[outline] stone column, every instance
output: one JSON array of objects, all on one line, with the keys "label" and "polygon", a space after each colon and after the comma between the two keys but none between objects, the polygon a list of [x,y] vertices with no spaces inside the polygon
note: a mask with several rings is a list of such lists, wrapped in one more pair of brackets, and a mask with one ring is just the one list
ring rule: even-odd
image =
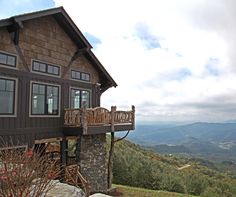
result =
[{"label": "stone column", "polygon": [[80,171],[83,176],[90,184],[91,188],[91,192],[106,192],[107,190],[107,171],[106,150],[106,134],[99,134],[97,135],[87,135],[81,136],[80,141],[80,150],[77,150],[77,152],[80,151],[79,157]]}]

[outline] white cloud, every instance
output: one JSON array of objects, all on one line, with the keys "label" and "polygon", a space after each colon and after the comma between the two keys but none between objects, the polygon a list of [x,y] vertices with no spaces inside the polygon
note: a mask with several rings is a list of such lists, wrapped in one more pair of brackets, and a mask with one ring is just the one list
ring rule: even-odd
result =
[{"label": "white cloud", "polygon": [[[236,111],[229,110],[229,105],[234,105],[236,90],[234,86],[236,80],[234,51],[236,44],[234,23],[236,12],[233,0],[226,1],[222,0],[175,0],[142,0],[136,1],[128,0],[99,0],[76,1],[68,0],[54,0],[57,6],[63,5],[66,10],[81,30],[99,38],[102,42],[95,47],[94,52],[118,84],[118,88],[108,90],[102,97],[103,106],[116,105],[123,107],[127,107],[133,104],[137,106],[138,119],[143,120],[168,121],[172,120],[217,121],[236,118]],[[159,43],[149,49],[142,39],[148,36],[147,43],[152,45],[152,39]],[[227,99],[219,102],[216,98],[226,98],[225,95],[231,95]],[[141,24],[143,28],[136,28]]]}]

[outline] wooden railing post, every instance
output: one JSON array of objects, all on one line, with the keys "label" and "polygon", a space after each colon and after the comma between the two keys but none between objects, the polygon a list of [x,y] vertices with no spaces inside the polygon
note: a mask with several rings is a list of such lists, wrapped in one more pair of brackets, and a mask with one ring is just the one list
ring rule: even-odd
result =
[{"label": "wooden railing post", "polygon": [[112,181],[113,177],[112,177],[113,161],[114,146],[115,140],[115,132],[114,134],[115,128],[114,123],[115,123],[114,119],[115,119],[116,106],[112,106],[111,109],[111,137],[110,148],[109,152],[108,165],[108,170],[107,183],[108,189],[110,189],[112,185]]},{"label": "wooden railing post", "polygon": [[132,127],[134,131],[135,129],[135,107],[136,106],[132,105]]},{"label": "wooden railing post", "polygon": [[87,109],[86,102],[85,100],[82,104],[82,124],[83,134],[87,134],[88,125],[87,118],[87,114],[86,107]]},{"label": "wooden railing post", "polygon": [[115,116],[116,106],[112,106],[111,109],[111,132],[114,132],[115,131],[114,124],[115,120],[114,122]]}]

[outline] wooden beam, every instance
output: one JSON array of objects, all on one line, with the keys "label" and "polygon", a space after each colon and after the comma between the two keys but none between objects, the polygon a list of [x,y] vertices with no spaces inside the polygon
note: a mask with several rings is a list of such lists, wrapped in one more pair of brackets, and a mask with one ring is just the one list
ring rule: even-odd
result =
[{"label": "wooden beam", "polygon": [[49,143],[58,141],[62,141],[62,137],[58,137],[60,138],[51,138],[47,139],[35,140],[35,144]]},{"label": "wooden beam", "polygon": [[12,41],[13,42],[17,53],[19,57],[23,64],[23,65],[28,72],[30,72],[29,66],[28,66],[22,51],[19,45],[19,38],[20,32],[20,28],[23,28],[23,24],[20,22],[14,21],[13,25],[7,27],[9,33]]},{"label": "wooden beam", "polygon": [[136,106],[132,105],[132,116],[133,114],[132,119],[132,128],[133,126],[132,130],[135,130],[135,107]]},{"label": "wooden beam", "polygon": [[80,166],[81,156],[81,144],[82,140],[80,136],[78,139],[77,137],[76,146],[76,162],[78,166]]},{"label": "wooden beam", "polygon": [[83,49],[78,49],[73,55],[71,58],[71,59],[66,68],[63,74],[62,73],[62,78],[64,78],[66,74],[70,69],[72,65],[72,64],[76,59],[90,49],[86,48],[81,48]]},{"label": "wooden beam", "polygon": [[83,134],[86,135],[88,130],[87,113],[87,109],[86,111],[87,106],[86,105],[86,101],[84,101],[82,105],[82,122]]},{"label": "wooden beam", "polygon": [[29,73],[30,71],[29,66],[28,66],[23,54],[23,53],[19,45],[15,45],[15,48],[24,66]]},{"label": "wooden beam", "polygon": [[60,140],[60,147],[61,151],[60,149],[61,155],[61,180],[64,181],[65,181],[65,168],[67,164],[68,148],[68,142],[64,136],[61,142]]}]

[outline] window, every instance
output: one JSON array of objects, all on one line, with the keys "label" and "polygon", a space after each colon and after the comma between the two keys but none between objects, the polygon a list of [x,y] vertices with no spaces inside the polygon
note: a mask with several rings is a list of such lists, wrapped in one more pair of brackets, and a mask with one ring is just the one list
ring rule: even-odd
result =
[{"label": "window", "polygon": [[57,86],[41,84],[36,83],[32,83],[32,88],[31,107],[31,114],[34,115],[59,115],[59,87]]},{"label": "window", "polygon": [[44,73],[52,75],[56,75],[59,76],[60,74],[60,67],[58,66],[53,65],[37,61],[33,60],[32,65],[32,70],[38,72]]},{"label": "window", "polygon": [[90,107],[90,91],[86,90],[83,90],[71,88],[70,95],[70,107],[73,108],[81,108],[83,104],[83,102],[86,102],[86,106],[89,107]]},{"label": "window", "polygon": [[15,89],[16,81],[14,80],[4,78],[0,78],[0,115],[14,115],[15,113]]},{"label": "window", "polygon": [[90,74],[78,71],[72,70],[71,71],[71,78],[74,79],[86,81],[90,81]]},{"label": "window", "polygon": [[90,81],[90,75],[86,73],[81,73],[81,80],[88,81]]},{"label": "window", "polygon": [[0,53],[0,64],[12,67],[16,67],[16,61],[17,57],[13,55],[8,54],[1,52]]}]

